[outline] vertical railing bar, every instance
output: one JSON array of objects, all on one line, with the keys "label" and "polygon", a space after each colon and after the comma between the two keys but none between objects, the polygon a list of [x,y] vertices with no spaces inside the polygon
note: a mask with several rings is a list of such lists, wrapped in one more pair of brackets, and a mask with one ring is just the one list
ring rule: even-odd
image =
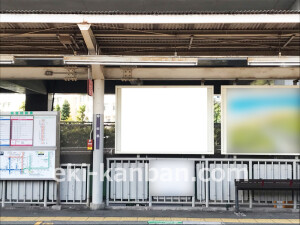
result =
[{"label": "vertical railing bar", "polygon": [[[66,202],[70,201],[69,200],[69,193],[68,195],[69,191],[69,170],[70,164],[68,164],[66,168],[66,180],[65,178],[66,182]],[[58,198],[58,196],[56,196],[56,201]]]},{"label": "vertical railing bar", "polygon": [[23,202],[26,202],[26,181],[24,181],[24,198]]},{"label": "vertical railing bar", "polygon": [[[109,206],[110,190],[110,183],[109,179],[110,175],[109,172],[108,172],[106,182],[106,205]],[[107,159],[107,171],[110,171],[110,166],[111,168],[110,164],[110,160],[108,159]]]},{"label": "vertical railing bar", "polygon": [[[129,202],[131,200],[130,191],[131,175],[130,177],[131,172],[130,174],[131,166],[131,162],[132,161],[128,160],[128,168],[129,176],[128,177],[129,177],[128,182],[126,178],[126,180],[128,189],[128,195],[127,193],[128,199]],[[126,177],[127,179],[127,174],[126,173]]]},{"label": "vertical railing bar", "polygon": [[[285,165],[286,175],[286,179],[290,179],[288,176],[288,164],[286,160]],[[286,203],[288,203],[288,193],[290,192],[285,192],[285,195]]]},{"label": "vertical railing bar", "polygon": [[[228,178],[227,180],[226,183],[227,181],[228,193],[228,203],[230,203],[230,196],[231,198],[230,193],[230,182]],[[230,162],[228,161],[227,160],[228,168],[230,168]],[[228,175],[229,175],[229,174],[228,173]]]},{"label": "vertical railing bar", "polygon": [[[269,178],[267,176],[267,161],[265,161],[265,168],[264,179],[265,179]],[[266,189],[264,192],[265,197],[264,195],[265,199],[265,203],[267,203],[268,192]]]},{"label": "vertical railing bar", "polygon": [[90,171],[90,164],[87,165],[87,171],[86,169],[87,173],[87,176],[86,174],[87,178],[87,183],[86,187],[87,185],[87,191],[86,189],[87,194],[86,192],[87,198],[87,206],[91,205],[90,204],[90,173],[89,175]]},{"label": "vertical railing bar", "polygon": [[[248,169],[249,173],[248,175],[249,179],[253,179],[253,163],[251,159],[249,162],[249,167]],[[249,202],[249,208],[252,208],[253,204],[253,190],[250,190],[249,193],[249,199],[250,197]]]},{"label": "vertical railing bar", "polygon": [[82,174],[81,178],[82,177],[80,184],[80,203],[82,203],[83,199],[83,189],[84,177],[83,168],[83,164],[81,164],[80,166],[81,176]]},{"label": "vertical railing bar", "polygon": [[205,192],[206,196],[206,207],[209,207],[209,179],[208,181],[209,177],[208,170],[209,169],[208,165],[208,161],[206,158],[205,162],[206,170],[205,169],[206,183],[206,194]]},{"label": "vertical railing bar", "polygon": [[[299,190],[295,191],[293,191],[293,209],[296,210],[297,208],[297,200],[298,192]],[[292,169],[293,174],[292,178],[295,179],[297,179],[297,165],[296,161],[293,161],[293,171]],[[298,159],[297,155],[296,158],[295,156],[296,160]],[[300,167],[300,164],[299,165]]]},{"label": "vertical railing bar", "polygon": [[33,181],[30,182],[31,190],[31,202],[33,202],[33,193],[34,195],[33,186]]},{"label": "vertical railing bar", "polygon": [[[223,203],[223,178],[221,181],[221,203]],[[221,168],[222,174],[224,172],[223,165],[223,161],[221,161]],[[220,175],[223,177],[223,174]]]},{"label": "vertical railing bar", "polygon": [[48,187],[47,189],[48,185],[48,181],[44,181],[44,207],[47,207],[47,193]]},{"label": "vertical railing bar", "polygon": [[[123,180],[121,180],[120,184],[121,186],[121,203],[123,200]],[[124,168],[123,164],[123,160],[121,160],[121,166],[122,170],[121,170],[123,173],[123,168]],[[124,174],[122,174],[122,178],[123,178]]]},{"label": "vertical railing bar", "polygon": [[146,201],[145,200],[145,181],[144,183],[145,178],[144,180],[145,174],[145,160],[143,160],[142,163],[143,163],[142,166],[142,172],[143,170],[142,179],[143,179],[142,182],[142,202]]},{"label": "vertical railing bar", "polygon": [[112,170],[113,175],[112,176],[113,180],[112,178],[113,189],[113,193],[114,203],[116,200],[116,183],[114,182],[116,182],[114,178],[115,176],[116,161],[117,160],[114,160]]},{"label": "vertical railing bar", "polygon": [[[234,168],[237,168],[236,160],[236,156],[234,156],[234,163],[233,161]],[[235,193],[240,194],[238,192]]]},{"label": "vertical railing bar", "polygon": [[[139,188],[138,181],[138,173],[136,176],[136,201],[139,201],[139,193],[138,186]],[[136,163],[136,167],[138,170],[139,166],[139,160],[137,160]]]},{"label": "vertical railing bar", "polygon": [[[271,178],[274,179],[274,164],[272,160],[271,165]],[[274,192],[271,193],[272,203],[274,203]]]},{"label": "vertical railing bar", "polygon": [[[217,200],[217,183],[218,182],[214,181],[215,186],[214,189],[215,187],[215,192],[214,193],[215,197],[214,201],[216,204]],[[215,160],[214,162],[214,169],[216,170],[217,165]]]},{"label": "vertical railing bar", "polygon": [[[261,179],[262,179],[260,172],[260,161],[258,161],[258,178]],[[258,189],[257,194],[258,192],[258,204],[262,203],[261,202],[261,193]]]},{"label": "vertical railing bar", "polygon": [[12,181],[9,181],[10,185],[11,192],[10,193],[10,202],[12,202]]},{"label": "vertical railing bar", "polygon": [[19,204],[20,201],[20,196],[21,198],[20,194],[20,190],[19,192],[20,188],[20,182],[22,181],[17,181],[17,201]]},{"label": "vertical railing bar", "polygon": [[[52,188],[53,189],[52,194],[53,195],[52,202],[58,201],[57,200],[58,197],[56,196],[57,194],[56,190],[58,187],[57,188],[57,183],[55,182],[51,182],[53,183]],[[67,200],[66,201],[67,203]]]},{"label": "vertical railing bar", "polygon": [[5,205],[5,196],[6,192],[5,194],[6,190],[6,182],[4,179],[2,182],[2,202],[1,206],[4,207]]},{"label": "vertical railing bar", "polygon": [[[75,203],[76,195],[76,190],[77,192],[76,187],[76,176],[75,177],[73,180],[74,180],[74,188],[73,199],[73,203]],[[74,163],[73,168],[75,175],[76,175],[76,168],[75,164]]]},{"label": "vertical railing bar", "polygon": [[[242,202],[243,203],[244,203],[245,193],[248,192],[243,190],[242,193],[242,200],[241,198]],[[241,164],[241,168],[243,168],[243,162],[242,160],[240,166]],[[245,179],[244,176],[243,178]]]},{"label": "vertical railing bar", "polygon": [[36,201],[40,202],[40,193],[41,181],[37,181],[38,185],[38,200]]}]

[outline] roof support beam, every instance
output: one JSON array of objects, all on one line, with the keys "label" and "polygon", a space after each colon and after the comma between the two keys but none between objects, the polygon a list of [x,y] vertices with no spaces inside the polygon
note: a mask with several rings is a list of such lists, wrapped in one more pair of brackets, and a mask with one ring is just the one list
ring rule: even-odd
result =
[{"label": "roof support beam", "polygon": [[295,37],[295,35],[292,35],[288,40],[283,46],[282,48],[285,48]]},{"label": "roof support beam", "polygon": [[94,35],[92,30],[91,29],[91,24],[78,24],[78,26],[81,32],[88,50],[90,55],[96,55],[100,54],[100,50]]},{"label": "roof support beam", "polygon": [[90,15],[84,14],[11,14],[0,14],[0,19],[1,23],[58,23],[85,24],[83,23],[91,24],[95,24],[99,23],[104,24],[196,24],[239,23],[288,23],[299,23],[299,16],[297,13],[285,14],[204,14],[182,15],[118,15],[88,14]]},{"label": "roof support beam", "polygon": [[[300,69],[299,67],[193,67],[183,68],[166,67],[162,68],[132,68],[132,79],[135,80],[139,79],[142,80],[203,80],[201,79],[210,80],[233,80],[237,79],[242,80],[269,79],[283,79],[287,80],[292,79],[299,79]],[[42,79],[64,80],[66,75],[66,69],[62,67],[1,67],[1,79],[6,80],[44,80]],[[124,75],[122,68],[105,67],[104,69],[105,79],[116,80],[122,80]],[[82,67],[77,69],[76,76],[78,80],[87,80],[87,68]],[[53,76],[45,76],[43,71],[53,71]]]},{"label": "roof support beam", "polygon": [[47,90],[45,85],[43,81],[39,80],[31,81],[21,80],[13,81],[1,80],[0,85],[1,88],[15,92],[25,94],[29,92],[32,93],[45,94],[43,95],[47,94]]},{"label": "roof support beam", "polygon": [[300,0],[295,0],[291,8],[291,10],[300,10]]},{"label": "roof support beam", "polygon": [[192,35],[191,35],[188,49],[190,50],[192,46],[194,36]]},{"label": "roof support beam", "polygon": [[[101,54],[101,52],[96,40],[96,39],[91,28],[91,24],[84,23],[82,24],[78,24],[78,26],[81,32],[90,55],[97,55]],[[103,67],[99,65],[93,65],[91,66],[92,72],[92,78],[95,79],[104,79],[103,71]]]},{"label": "roof support beam", "polygon": [[[299,67],[209,67],[190,67],[186,68],[136,68],[132,69],[132,79],[149,80],[203,80],[201,79],[210,80],[230,80],[234,79],[245,80],[268,79],[299,79],[300,69]],[[105,68],[105,75],[106,79],[117,80],[122,79],[123,75],[122,70],[118,68]]]},{"label": "roof support beam", "polygon": [[88,76],[87,75],[87,68],[85,67],[77,67],[79,68],[73,67],[0,67],[1,81],[0,83],[2,83],[2,79],[5,80],[65,80],[69,78],[73,77],[79,80],[86,80]]},{"label": "roof support beam", "polygon": [[[171,38],[175,37],[180,38],[189,38],[192,34],[195,38],[200,37],[238,37],[278,37],[280,32],[281,37],[289,36],[293,35],[300,36],[297,30],[293,29],[287,30],[253,30],[215,30],[211,31],[201,30],[201,34],[199,34],[199,30],[176,30],[176,35],[173,31],[167,30],[163,30],[163,34],[161,30],[151,30],[152,34],[143,34],[132,31],[125,31],[116,29],[108,31],[106,30],[96,30],[98,31],[93,33],[95,37],[112,37],[127,38],[134,37],[143,38],[147,37],[154,38],[152,37],[165,38]],[[52,31],[51,33],[50,31],[41,33],[30,33],[36,31],[35,29],[22,29],[22,32],[15,29],[5,33],[0,33],[0,37],[7,37],[17,38],[21,37],[28,38],[34,37],[39,38],[57,38],[57,34]],[[64,34],[74,33],[74,30],[60,30],[59,33]]]}]

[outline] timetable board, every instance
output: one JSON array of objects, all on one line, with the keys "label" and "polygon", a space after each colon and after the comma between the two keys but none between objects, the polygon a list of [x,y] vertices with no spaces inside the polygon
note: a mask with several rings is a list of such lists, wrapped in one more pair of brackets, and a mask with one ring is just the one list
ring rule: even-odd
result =
[{"label": "timetable board", "polygon": [[55,179],[55,168],[59,166],[60,147],[59,132],[59,121],[60,121],[58,112],[1,112],[0,121],[0,180],[13,180],[17,179],[34,180],[51,180]]},{"label": "timetable board", "polygon": [[56,146],[56,115],[30,115],[32,116],[25,115],[14,115],[10,116],[0,116],[0,146],[31,146],[44,147],[42,146],[52,147]]},{"label": "timetable board", "polygon": [[10,116],[0,116],[0,146],[9,146],[10,144]]}]

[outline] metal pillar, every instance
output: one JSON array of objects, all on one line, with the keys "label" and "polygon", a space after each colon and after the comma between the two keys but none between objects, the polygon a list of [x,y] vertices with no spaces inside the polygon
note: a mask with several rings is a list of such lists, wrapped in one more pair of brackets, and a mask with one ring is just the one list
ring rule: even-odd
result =
[{"label": "metal pillar", "polygon": [[96,79],[94,82],[93,106],[94,121],[93,125],[94,135],[94,140],[93,163],[93,171],[92,194],[92,202],[90,206],[93,210],[99,209],[104,207],[103,198],[103,160],[104,156],[103,151],[103,137],[104,129],[103,125],[104,105],[104,80]]}]

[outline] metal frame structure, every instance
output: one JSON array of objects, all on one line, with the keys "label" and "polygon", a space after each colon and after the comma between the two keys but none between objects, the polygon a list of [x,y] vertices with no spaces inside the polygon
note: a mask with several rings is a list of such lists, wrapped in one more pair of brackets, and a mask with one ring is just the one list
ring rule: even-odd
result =
[{"label": "metal frame structure", "polygon": [[[60,123],[60,117],[58,113],[56,112],[21,112],[17,114],[14,112],[1,112],[1,116],[33,116],[33,121],[35,116],[55,116],[56,123],[56,127],[55,133],[56,141],[55,146],[44,146],[40,147],[38,146],[34,146],[33,142],[32,146],[1,146],[1,151],[30,151],[53,151],[55,154],[55,168],[58,168],[60,164]],[[44,180],[40,178],[36,179],[29,178],[24,180]],[[34,127],[33,129],[33,136],[34,136]],[[34,143],[34,138],[34,137],[33,138],[32,138]],[[50,179],[44,179],[47,180],[52,180]],[[24,114],[27,113],[29,114]]]},{"label": "metal frame structure", "polygon": [[[199,182],[199,179],[196,180],[196,191],[195,196],[149,196],[149,183],[145,179],[143,182],[143,187],[147,187],[147,196],[140,198],[129,199],[129,195],[123,195],[124,184],[120,184],[121,192],[117,195],[122,197],[118,199],[115,197],[111,198],[110,196],[116,196],[116,181],[108,181],[106,184],[106,206],[112,206],[120,205],[125,206],[143,206],[174,205],[182,205],[195,207],[198,206],[203,206],[207,207],[212,206],[221,206],[228,207],[235,204],[234,197],[235,199],[234,178],[232,176],[232,180],[219,183],[221,187],[221,198],[219,199],[215,198],[212,193],[216,193],[217,189],[213,192],[212,188],[217,188],[217,185],[211,186],[214,181],[211,180],[210,170],[206,169],[205,174],[206,182]],[[195,169],[203,168],[209,168],[213,165],[233,167],[234,168],[238,165],[244,165],[247,169],[248,179],[267,179],[265,178],[275,179],[275,169],[282,169],[284,173],[280,172],[278,175],[280,179],[299,179],[300,175],[300,164],[297,156],[295,159],[272,159],[250,158],[190,158],[184,160],[191,160],[195,162]],[[295,192],[293,196],[291,193],[277,193],[263,192],[245,191],[240,193],[242,197],[240,204],[245,206],[248,205],[250,209],[254,206],[268,206],[281,205],[275,202],[275,200],[278,196],[288,202],[288,199],[292,199],[294,210],[300,205],[300,192]],[[140,163],[146,170],[150,160],[157,160],[161,158],[107,158],[107,169],[111,169],[111,173],[114,174],[115,167],[112,166],[119,164],[124,169],[123,165],[133,163],[133,164]],[[137,185],[136,181],[131,182],[127,182],[126,187],[130,188],[133,185]],[[226,186],[226,194],[223,188],[223,186]],[[129,193],[127,189],[125,193]],[[288,203],[284,205],[292,205]]]},{"label": "metal frame structure", "polygon": [[[67,175],[73,169],[77,169],[81,170],[82,175],[79,179],[80,186],[76,186],[76,180],[73,178],[69,180],[60,183],[60,201],[59,203],[57,197],[58,189],[55,181],[51,181],[45,180],[41,181],[31,180],[16,180],[18,181],[4,180],[0,181],[0,194],[1,204],[3,208],[7,204],[21,204],[42,205],[45,207],[49,205],[62,204],[86,204],[88,207],[90,203],[90,178],[89,174],[90,170],[90,164],[62,164],[60,168],[64,169]],[[68,192],[62,192],[64,188],[68,189]]]}]

